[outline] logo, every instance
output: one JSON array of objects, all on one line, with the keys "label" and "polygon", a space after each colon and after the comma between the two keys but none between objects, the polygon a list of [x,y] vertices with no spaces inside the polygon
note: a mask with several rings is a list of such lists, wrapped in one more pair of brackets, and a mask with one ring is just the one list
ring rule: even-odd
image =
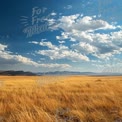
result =
[{"label": "logo", "polygon": [[44,8],[34,7],[32,9],[31,15],[30,17],[26,16],[21,16],[21,20],[20,20],[22,25],[24,26],[23,32],[25,33],[27,38],[30,37],[32,37],[34,35],[39,34],[41,33],[49,30],[49,26],[48,21],[52,16],[52,13],[48,13],[47,8],[43,7]]}]

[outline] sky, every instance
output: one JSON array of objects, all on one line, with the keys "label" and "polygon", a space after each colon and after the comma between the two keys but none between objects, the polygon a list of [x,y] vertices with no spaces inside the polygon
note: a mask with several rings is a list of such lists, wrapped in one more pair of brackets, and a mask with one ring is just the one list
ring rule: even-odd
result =
[{"label": "sky", "polygon": [[116,1],[116,0],[63,0],[25,0],[18,1],[16,0],[1,0],[0,3],[0,70],[20,70],[36,72],[62,71],[69,71],[92,72],[122,72],[122,20],[122,1],[120,0]]}]

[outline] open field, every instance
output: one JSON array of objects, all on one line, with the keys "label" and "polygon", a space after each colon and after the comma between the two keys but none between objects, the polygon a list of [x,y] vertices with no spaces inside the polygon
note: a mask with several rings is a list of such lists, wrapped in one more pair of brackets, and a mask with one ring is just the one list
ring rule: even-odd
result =
[{"label": "open field", "polygon": [[0,76],[0,122],[122,122],[122,76],[101,77],[95,76],[97,77],[87,76],[32,76]]}]

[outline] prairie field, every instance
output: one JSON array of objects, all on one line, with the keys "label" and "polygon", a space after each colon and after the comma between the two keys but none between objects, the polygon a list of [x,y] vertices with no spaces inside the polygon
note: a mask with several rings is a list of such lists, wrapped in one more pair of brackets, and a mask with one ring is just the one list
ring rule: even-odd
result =
[{"label": "prairie field", "polygon": [[120,76],[63,76],[0,76],[0,122],[122,122],[122,77]]}]

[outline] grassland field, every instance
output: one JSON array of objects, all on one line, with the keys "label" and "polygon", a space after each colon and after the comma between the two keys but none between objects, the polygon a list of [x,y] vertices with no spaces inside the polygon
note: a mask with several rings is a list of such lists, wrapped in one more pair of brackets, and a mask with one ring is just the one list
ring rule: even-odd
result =
[{"label": "grassland field", "polygon": [[0,122],[122,122],[122,76],[106,76],[108,77],[100,76],[0,76]]}]

